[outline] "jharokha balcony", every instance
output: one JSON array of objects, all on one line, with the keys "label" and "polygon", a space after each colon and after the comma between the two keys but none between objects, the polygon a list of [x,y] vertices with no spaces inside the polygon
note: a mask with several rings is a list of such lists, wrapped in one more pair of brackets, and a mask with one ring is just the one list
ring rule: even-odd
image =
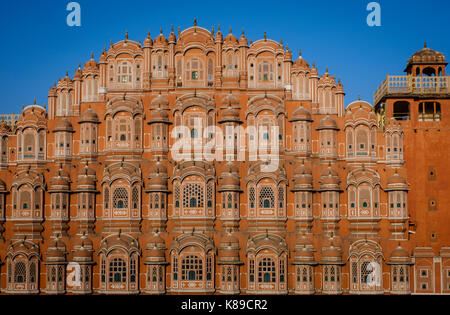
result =
[{"label": "jharokha balcony", "polygon": [[386,78],[378,88],[374,94],[374,104],[377,104],[386,97],[407,96],[436,96],[450,93],[450,89],[449,85],[450,81],[450,76],[414,76],[410,75],[398,76],[388,75]]}]

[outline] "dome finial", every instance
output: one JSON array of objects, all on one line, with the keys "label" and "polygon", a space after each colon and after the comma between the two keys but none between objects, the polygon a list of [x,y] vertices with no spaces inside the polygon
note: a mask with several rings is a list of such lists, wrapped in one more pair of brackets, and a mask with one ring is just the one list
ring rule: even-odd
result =
[{"label": "dome finial", "polygon": [[360,101],[361,100],[361,96],[359,94],[358,96],[358,100]]},{"label": "dome finial", "polygon": [[328,73],[328,65],[326,68],[326,73]]},{"label": "dome finial", "polygon": [[299,52],[299,57],[302,57],[302,51],[300,47]]},{"label": "dome finial", "polygon": [[174,28],[173,23],[171,26],[171,31],[173,34]]},{"label": "dome finial", "polygon": [[242,36],[245,36],[245,31],[243,27],[242,32]]},{"label": "dome finial", "polygon": [[218,32],[220,32],[220,24],[218,24]]},{"label": "dome finial", "polygon": [[160,31],[161,36],[163,34],[163,30],[161,26]]},{"label": "dome finial", "polygon": [[125,38],[125,40],[128,40],[128,31],[126,31]]},{"label": "dome finial", "polygon": [[427,48],[427,42],[425,40],[424,44],[424,48]]},{"label": "dome finial", "polygon": [[34,100],[33,105],[36,105],[36,98],[34,98]]},{"label": "dome finial", "polygon": [[194,26],[197,26],[197,19],[195,16],[194,22]]},{"label": "dome finial", "polygon": [[95,52],[91,51],[91,59],[94,59],[94,53]]},{"label": "dome finial", "polygon": [[267,40],[267,34],[265,30],[264,35],[264,40]]}]

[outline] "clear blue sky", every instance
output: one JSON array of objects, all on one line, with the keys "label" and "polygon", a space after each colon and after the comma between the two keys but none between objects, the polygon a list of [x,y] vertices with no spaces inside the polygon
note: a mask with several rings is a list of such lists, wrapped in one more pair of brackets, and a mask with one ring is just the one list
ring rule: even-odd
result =
[{"label": "clear blue sky", "polygon": [[387,74],[401,74],[409,57],[416,51],[422,48],[426,39],[429,47],[442,52],[450,59],[450,29],[449,24],[450,0],[379,0],[382,12],[382,27],[369,28],[366,23],[367,14],[366,7],[371,0],[304,0],[286,1],[246,0],[209,1],[97,0],[79,0],[82,11],[82,27],[69,27],[66,23],[68,0],[10,1],[0,3],[0,67],[1,71],[0,92],[0,113],[19,113],[23,104],[30,105],[35,97],[38,104],[47,104],[48,89],[57,79],[65,76],[66,70],[72,75],[78,64],[86,62],[93,50],[97,61],[100,51],[111,42],[122,40],[127,29],[131,40],[143,40],[150,29],[154,39],[162,26],[165,36],[169,34],[171,24],[182,29],[192,26],[195,16],[198,20],[198,25],[209,29],[220,24],[223,32],[227,32],[231,26],[234,34],[239,35],[244,27],[248,39],[261,39],[265,30],[269,38],[287,43],[297,59],[299,47],[310,64],[315,60],[321,74],[328,65],[330,73],[342,79],[346,93],[346,105],[359,97],[372,103],[372,94]]}]

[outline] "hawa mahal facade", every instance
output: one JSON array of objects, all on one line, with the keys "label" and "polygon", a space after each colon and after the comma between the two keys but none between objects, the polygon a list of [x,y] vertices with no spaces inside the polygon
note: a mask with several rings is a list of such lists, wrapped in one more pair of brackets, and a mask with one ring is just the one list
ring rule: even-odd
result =
[{"label": "hawa mahal facade", "polygon": [[[344,109],[344,85],[327,71],[321,74],[300,55],[295,61],[289,48],[266,37],[250,43],[242,32],[241,37],[195,26],[166,37],[162,33],[152,40],[150,33],[142,44],[126,38],[105,48],[98,61],[91,59],[50,88],[47,106],[26,106],[20,115],[4,115],[0,128],[0,228],[1,292],[7,294],[415,294],[450,293],[450,202],[449,197],[450,97],[444,55],[426,47],[415,53],[408,62],[405,76],[388,76],[375,93],[374,106],[359,99]],[[213,152],[223,146],[222,135],[199,132],[193,121],[201,121],[202,126],[237,127],[277,126],[280,134],[244,135],[238,127],[224,138],[227,149],[226,161],[188,158],[176,162],[169,151],[177,139],[184,137],[212,143]],[[269,172],[263,170],[268,161],[250,159],[235,161],[238,143],[245,146],[260,139],[275,141],[279,149],[279,165]],[[176,126],[188,126],[189,134],[172,134]]]}]

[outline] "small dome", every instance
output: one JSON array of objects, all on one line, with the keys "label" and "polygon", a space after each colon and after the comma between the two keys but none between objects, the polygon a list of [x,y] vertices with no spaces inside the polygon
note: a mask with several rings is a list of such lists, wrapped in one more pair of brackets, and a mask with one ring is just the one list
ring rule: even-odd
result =
[{"label": "small dome", "polygon": [[303,233],[302,237],[297,238],[294,251],[295,251],[294,263],[301,264],[315,264],[314,252],[315,252],[313,244],[310,239],[306,237]]},{"label": "small dome", "polygon": [[168,45],[168,41],[166,37],[162,34],[162,30],[161,29],[160,35],[155,39],[153,44],[155,45],[153,46],[166,46]]},{"label": "small dome", "polygon": [[228,45],[226,44],[233,45],[238,45],[239,43],[239,41],[236,36],[235,36],[231,33],[231,29],[230,31],[230,35],[229,33],[224,39],[224,45]]},{"label": "small dome", "polygon": [[393,250],[391,254],[391,259],[396,258],[408,258],[410,257],[408,252],[399,244],[398,247]]},{"label": "small dome", "polygon": [[167,167],[162,163],[159,160],[153,163],[152,164],[149,171],[149,174],[158,174],[164,176],[168,175],[167,174]]},{"label": "small dome", "polygon": [[58,239],[53,239],[55,240],[50,241],[49,246],[47,252],[47,262],[65,262],[66,260],[66,248],[65,243]]},{"label": "small dome", "polygon": [[240,184],[239,169],[237,165],[232,162],[228,162],[225,166],[219,181],[220,187],[219,185],[219,190],[222,191],[239,191],[240,189]]},{"label": "small dome", "polygon": [[144,251],[145,262],[146,264],[165,263],[166,259],[165,258],[165,250],[166,248],[164,239],[158,234],[160,233],[154,233],[147,241],[147,245]]},{"label": "small dome", "polygon": [[293,67],[295,69],[309,70],[310,67],[308,63],[305,59],[303,59],[301,55],[301,50],[299,53],[299,58],[294,62]]},{"label": "small dome", "polygon": [[405,71],[408,71],[411,67],[412,65],[429,64],[446,65],[445,55],[442,53],[435,50],[433,50],[427,47],[425,42],[425,44],[424,48],[423,48],[412,55],[410,59],[408,60],[407,67]]},{"label": "small dome", "polygon": [[330,245],[332,246],[322,248],[322,259],[325,260],[341,260],[342,256],[342,254],[340,248],[341,247],[335,247],[334,245]]},{"label": "small dome", "polygon": [[234,189],[238,190],[240,187],[240,182],[239,178],[228,173],[222,177],[221,184],[221,189]]},{"label": "small dome", "polygon": [[81,69],[77,69],[75,72],[74,76],[74,80],[81,80],[82,76],[82,71]]},{"label": "small dome", "polygon": [[229,107],[223,111],[222,114],[222,119],[218,122],[222,123],[227,122],[241,122],[239,116],[239,112],[233,108],[231,107]]},{"label": "small dome", "polygon": [[63,118],[58,121],[57,122],[55,126],[54,132],[74,132],[73,127],[70,121],[66,118]]},{"label": "small dome", "polygon": [[310,112],[304,107],[303,106],[299,106],[293,113],[292,119],[290,120],[291,122],[300,121],[312,121],[312,117]]},{"label": "small dome", "polygon": [[235,244],[239,245],[239,239],[236,237],[231,233],[227,233],[221,240],[221,246],[224,246],[237,245]]},{"label": "small dome", "polygon": [[409,264],[411,263],[411,259],[409,253],[402,247],[400,243],[399,243],[397,247],[391,252],[390,259],[388,263],[391,264]]},{"label": "small dome", "polygon": [[241,46],[248,46],[248,41],[246,37],[245,36],[244,31],[243,31],[241,36],[239,40],[240,47]]},{"label": "small dome", "polygon": [[159,160],[152,164],[150,168],[149,173],[148,191],[161,192],[166,192],[168,188],[168,178],[166,165],[162,164]]},{"label": "small dome", "polygon": [[70,176],[68,172],[61,168],[54,174],[50,180],[50,190],[57,191],[66,190],[70,190]]},{"label": "small dome", "polygon": [[175,43],[177,41],[176,34],[175,36],[173,29],[173,25],[172,28],[171,32],[169,36],[169,42],[171,43]]},{"label": "small dome", "polygon": [[401,176],[396,172],[394,172],[396,173],[392,176],[388,178],[387,183],[389,185],[394,185],[401,184],[406,185],[407,183],[406,179]]},{"label": "small dome", "polygon": [[339,129],[335,120],[335,119],[328,115],[321,120],[320,121],[317,130],[339,130]]},{"label": "small dome", "polygon": [[80,189],[82,187],[89,189],[95,189],[96,183],[95,179],[91,178],[93,177],[85,176],[79,176],[78,179],[77,183],[78,185],[78,189]]},{"label": "small dome", "polygon": [[337,177],[339,176],[337,171],[332,168],[330,164],[328,167],[329,168],[323,169],[321,173],[321,177],[328,177],[332,176],[333,177]]},{"label": "small dome", "polygon": [[294,170],[294,177],[293,179],[294,183],[294,187],[291,191],[308,191],[312,190],[313,186],[313,179],[312,172],[306,165],[302,164]]},{"label": "small dome", "polygon": [[159,122],[166,123],[170,122],[169,119],[169,115],[167,111],[159,108],[159,109],[152,111],[151,115],[150,122],[154,123]]},{"label": "small dome", "polygon": [[326,73],[322,75],[322,76],[319,80],[318,85],[321,86],[334,86],[336,85],[335,78],[331,76],[327,71]]},{"label": "small dome", "polygon": [[73,252],[75,253],[73,254],[75,262],[76,261],[89,260],[89,261],[91,260],[93,255],[91,250],[88,248],[84,246],[82,246]]},{"label": "small dome", "polygon": [[161,94],[160,94],[154,98],[151,103],[152,105],[152,107],[156,108],[160,107],[164,108],[168,106],[169,105],[169,101],[166,97]]},{"label": "small dome", "polygon": [[158,176],[154,176],[149,179],[149,186],[150,188],[159,187],[167,187],[167,179],[163,179],[163,178]]},{"label": "small dome", "polygon": [[150,36],[150,32],[148,32],[148,34],[145,40],[144,41],[144,47],[151,47],[153,45],[153,41],[151,37]]},{"label": "small dome", "polygon": [[224,167],[224,172],[232,173],[237,174],[239,174],[239,169],[238,165],[231,161],[227,162]]},{"label": "small dome", "polygon": [[87,110],[82,113],[80,119],[79,123],[89,122],[92,123],[99,123],[99,121],[97,113],[89,107]]},{"label": "small dome", "polygon": [[88,238],[84,233],[82,236],[77,239],[76,239],[73,247],[75,248],[83,246],[87,248],[91,248],[93,247],[93,243],[90,238]]},{"label": "small dome", "polygon": [[95,178],[96,174],[96,171],[87,164],[82,168],[80,170],[80,175],[94,176]]},{"label": "small dome", "polygon": [[215,41],[218,42],[222,42],[223,40],[223,36],[220,30],[220,24],[218,30],[218,31],[215,36]]},{"label": "small dome", "polygon": [[237,97],[231,93],[228,94],[228,95],[223,98],[222,103],[223,106],[236,106],[240,104],[238,97]]},{"label": "small dome", "polygon": [[334,190],[339,190],[340,179],[338,174],[337,171],[332,168],[331,169],[331,165],[326,169],[324,169],[321,173],[321,177],[319,182],[320,184],[320,190],[331,190],[336,191]]},{"label": "small dome", "polygon": [[296,168],[294,172],[294,176],[308,175],[312,175],[312,173],[311,169],[306,166],[303,160],[303,162],[300,166]]},{"label": "small dome", "polygon": [[238,238],[234,236],[231,232],[228,232],[221,240],[219,250],[219,264],[234,264],[239,263],[239,242]]},{"label": "small dome", "polygon": [[97,70],[98,66],[97,62],[93,59],[93,56],[89,61],[84,64],[84,70]]}]

